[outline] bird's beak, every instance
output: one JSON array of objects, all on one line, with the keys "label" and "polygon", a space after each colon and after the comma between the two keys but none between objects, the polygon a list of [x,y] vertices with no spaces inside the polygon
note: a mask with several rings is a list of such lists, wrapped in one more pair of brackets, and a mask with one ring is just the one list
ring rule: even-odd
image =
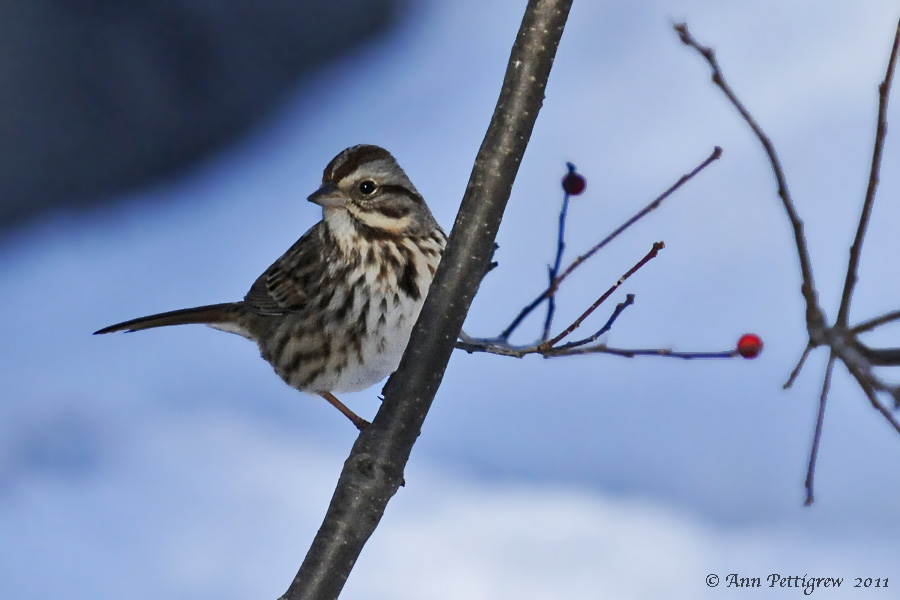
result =
[{"label": "bird's beak", "polygon": [[319,189],[309,196],[308,200],[325,208],[337,208],[345,205],[345,198],[340,192],[335,184],[330,182],[326,182],[321,185]]}]

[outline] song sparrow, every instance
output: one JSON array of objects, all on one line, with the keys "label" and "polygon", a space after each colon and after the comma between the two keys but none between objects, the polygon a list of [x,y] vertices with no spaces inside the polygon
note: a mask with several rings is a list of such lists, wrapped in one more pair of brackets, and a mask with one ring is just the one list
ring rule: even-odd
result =
[{"label": "song sparrow", "polygon": [[172,311],[131,320],[101,329],[96,334],[200,323],[256,341],[262,356],[289,386],[324,397],[361,429],[368,424],[331,394],[363,390],[396,370],[442,254],[447,238],[413,184],[389,152],[374,145],[358,145],[342,151],[325,167],[321,187],[307,199],[323,207],[323,219],[314,226],[256,280],[242,301]]}]

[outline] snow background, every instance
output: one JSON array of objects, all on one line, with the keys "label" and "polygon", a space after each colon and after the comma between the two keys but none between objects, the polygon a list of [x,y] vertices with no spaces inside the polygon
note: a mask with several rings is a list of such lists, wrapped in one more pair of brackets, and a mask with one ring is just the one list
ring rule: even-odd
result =
[{"label": "snow background", "polygon": [[[894,2],[685,2],[576,2],[500,234],[499,269],[488,275],[465,326],[470,335],[495,334],[542,288],[553,252],[564,162],[571,159],[588,178],[588,191],[570,205],[569,258],[579,254],[722,145],[724,157],[567,282],[560,295],[557,325],[575,316],[658,240],[667,242],[661,255],[626,284],[595,320],[598,327],[627,291],[638,296],[607,338],[615,346],[726,350],[745,330],[760,333],[767,347],[758,361],[680,361],[594,357],[550,361],[455,354],[408,468],[406,480],[348,582],[343,598],[732,598],[742,591],[705,587],[707,573],[765,578],[769,574],[845,577],[842,590],[817,590],[817,597],[845,597],[854,577],[896,577],[900,552],[900,442],[840,368],[836,371],[820,454],[815,508],[803,509],[803,479],[825,357],[816,353],[792,391],[780,389],[805,343],[794,246],[760,147],[709,81],[708,68],[671,32],[672,21],[687,20],[697,39],[716,48],[727,78],[775,142],[807,230],[823,306],[833,317],[868,173],[877,96],[899,10]],[[135,194],[112,209],[50,216],[0,240],[0,382],[0,598],[276,598],[289,584],[323,516],[355,431],[330,406],[286,387],[245,340],[196,326],[96,338],[89,333],[110,323],[163,310],[240,298],[254,278],[321,216],[306,200],[333,154],[354,143],[378,143],[393,151],[446,229],[450,227],[491,112],[521,15],[522,1],[419,3],[397,35],[320,74],[310,94],[295,98],[258,133],[193,171]],[[898,195],[896,137],[890,137],[852,315],[857,321],[897,308],[900,288],[896,282]],[[378,387],[343,398],[365,417],[376,412]],[[895,327],[870,339],[897,346]],[[519,330],[523,341],[540,327],[538,317]],[[765,596],[792,597],[801,592],[782,588]],[[897,122],[896,93],[889,118]]]}]

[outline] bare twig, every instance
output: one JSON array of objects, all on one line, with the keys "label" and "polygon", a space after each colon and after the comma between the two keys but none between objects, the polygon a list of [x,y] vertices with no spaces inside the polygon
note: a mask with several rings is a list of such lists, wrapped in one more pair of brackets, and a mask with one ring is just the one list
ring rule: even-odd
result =
[{"label": "bare twig", "polygon": [[872,405],[887,421],[897,433],[900,433],[900,423],[894,415],[890,412],[891,411],[879,402],[873,390],[866,390],[867,397]]},{"label": "bare twig", "polygon": [[514,346],[499,338],[469,338],[465,341],[459,340],[455,347],[470,353],[479,352],[517,358],[522,358],[529,355],[537,355],[548,358],[595,354],[608,354],[622,357],[631,358],[642,356],[650,356],[688,360],[697,359],[733,359],[737,354],[735,350],[706,352],[683,352],[665,348],[633,349],[611,347],[604,344],[574,347],[570,346],[563,346],[551,348],[544,348],[538,343],[525,346]]},{"label": "bare twig", "polygon": [[789,389],[794,383],[806,361],[813,347],[812,345],[808,344],[802,353],[801,357],[792,371],[787,381],[783,385],[783,389]]},{"label": "bare twig", "polygon": [[717,145],[708,158],[690,172],[684,175],[672,186],[588,251],[577,258],[540,294],[531,302],[523,308],[512,322],[500,335],[501,339],[507,340],[514,331],[529,314],[546,299],[556,292],[562,282],[577,268],[636,222],[657,208],[666,199],[700,172],[721,156],[723,150]]},{"label": "bare twig", "polygon": [[886,392],[892,395],[896,406],[900,407],[900,387],[886,385],[873,372],[874,365],[900,365],[900,349],[871,349],[857,339],[858,334],[900,318],[900,311],[895,311],[860,324],[852,328],[847,327],[850,303],[857,278],[858,266],[867,225],[870,218],[881,164],[887,127],[886,116],[888,98],[900,44],[900,22],[898,22],[885,78],[879,87],[879,108],[875,142],[868,186],[855,239],[850,251],[850,258],[839,312],[834,326],[829,326],[819,305],[812,275],[812,268],[801,221],[789,193],[782,167],[771,142],[725,81],[712,49],[701,45],[691,36],[685,23],[673,26],[683,43],[693,48],[706,60],[712,71],[712,81],[721,90],[751,128],[766,152],[778,186],[778,192],[793,230],[802,278],[801,292],[806,304],[806,323],[809,339],[806,349],[784,387],[792,386],[813,347],[829,346],[830,354],[820,398],[816,429],[811,447],[806,483],[807,505],[813,503],[813,480],[827,395],[835,361],[840,360],[856,380],[874,408],[900,433],[900,423],[877,398],[877,392]]},{"label": "bare twig", "polygon": [[[564,194],[562,206],[559,217],[557,251],[553,266],[549,270],[548,287],[553,287],[560,269],[562,257],[566,247],[565,240],[565,227],[567,216],[570,195],[564,188]],[[548,308],[541,340],[547,340],[551,329],[556,306],[555,289],[547,299],[548,303]],[[576,168],[574,164],[570,162],[566,164],[569,174],[576,173]]]},{"label": "bare twig", "polygon": [[836,357],[832,351],[827,365],[818,407],[815,428],[809,457],[806,477],[805,482],[806,498],[804,502],[805,506],[810,506],[814,500],[813,487],[814,489],[814,477],[820,440],[821,436],[827,397],[830,386],[831,378]]},{"label": "bare twig", "polygon": [[859,349],[869,363],[874,366],[896,366],[900,365],[900,348],[871,348],[861,344]]},{"label": "bare twig", "polygon": [[852,373],[863,390],[871,404],[887,421],[896,432],[900,435],[900,421],[878,400],[875,388],[872,381],[861,377],[851,369]]},{"label": "bare twig", "polygon": [[900,320],[900,309],[875,318],[864,321],[850,329],[850,333],[857,334],[870,331],[882,325],[899,320]]},{"label": "bare twig", "polygon": [[712,49],[701,45],[692,37],[685,23],[673,25],[683,43],[695,49],[706,60],[712,71],[712,81],[725,95],[751,129],[763,147],[771,165],[777,184],[777,191],[792,227],[802,276],[801,292],[806,302],[806,318],[811,342],[815,345],[821,345],[825,316],[818,303],[817,294],[807,244],[803,230],[804,226],[791,197],[782,166],[772,143],[756,121],[726,82]]},{"label": "bare twig", "polygon": [[479,338],[468,336],[464,339],[460,338],[456,343],[455,348],[462,350],[470,354],[477,352],[492,354],[517,358],[522,358],[530,354],[534,354],[538,353],[537,344],[533,344],[525,346],[515,346],[510,344],[501,338]]},{"label": "bare twig", "polygon": [[626,300],[617,304],[613,312],[605,324],[597,332],[586,338],[561,345],[554,348],[557,350],[563,350],[583,346],[592,343],[605,333],[610,330],[612,326],[620,315],[626,308],[634,303],[634,294],[626,294]]},{"label": "bare twig", "polygon": [[730,359],[736,356],[736,351],[694,352],[680,352],[665,348],[649,349],[630,349],[614,348],[603,344],[599,345],[573,349],[569,351],[561,352],[549,351],[544,357],[553,358],[563,356],[569,356],[589,354],[609,354],[629,358],[641,356],[652,356],[685,360],[706,359]]},{"label": "bare twig", "polygon": [[858,267],[868,223],[870,219],[876,191],[878,184],[884,144],[887,133],[887,123],[886,116],[889,97],[900,41],[900,21],[896,31],[884,80],[879,86],[879,102],[876,132],[869,179],[865,198],[855,238],[850,250],[850,255],[841,302],[836,321],[836,327],[847,327],[850,305],[853,293],[858,277]]},{"label": "bare twig", "polygon": [[550,349],[580,326],[583,321],[619,287],[623,283],[648,262],[657,256],[660,250],[666,247],[662,241],[654,243],[651,250],[637,263],[630,269],[611,287],[602,295],[568,327],[550,340],[541,343],[540,346],[545,349]]},{"label": "bare twig", "polygon": [[[557,251],[553,266],[549,269],[550,285],[536,298],[522,309],[512,323],[496,338],[475,338],[461,332],[455,348],[471,353],[480,352],[519,358],[533,354],[547,358],[588,354],[611,354],[625,357],[646,356],[659,356],[683,359],[712,358],[734,358],[738,353],[733,350],[721,352],[677,352],[666,348],[644,349],[631,349],[611,348],[603,344],[591,345],[611,327],[623,310],[634,302],[634,294],[628,294],[625,301],[618,304],[605,325],[589,337],[559,345],[558,344],[573,332],[630,277],[652,259],[665,247],[663,242],[656,242],[648,253],[630,269],[564,330],[550,339],[550,328],[555,310],[555,295],[560,285],[572,272],[636,222],[657,208],[670,195],[721,156],[722,150],[717,146],[703,162],[682,177],[659,196],[585,253],[578,257],[560,274],[559,270],[565,246],[564,237],[569,195],[565,196],[559,220]],[[548,300],[548,312],[541,337],[534,344],[514,345],[508,341],[510,335],[528,315],[544,300]],[[569,173],[573,173],[576,167],[568,162]]]},{"label": "bare twig", "polygon": [[[549,358],[593,354],[607,354],[630,358],[641,356],[653,356],[688,360],[693,359],[712,359],[733,358],[739,355],[738,350],[707,352],[678,352],[667,348],[635,349],[614,348],[602,343],[590,346],[594,341],[611,328],[618,316],[629,306],[634,303],[634,294],[628,294],[625,301],[619,303],[603,327],[590,337],[558,346],[553,346],[546,342],[541,341],[525,345],[513,345],[501,337],[491,338],[476,338],[461,332],[455,348],[471,353],[479,352],[517,358],[522,358],[531,354]],[[606,293],[601,298],[595,305],[599,305],[619,284],[618,283]],[[645,257],[629,274],[636,270],[649,259]],[[573,330],[579,324],[579,320],[572,325]]]}]

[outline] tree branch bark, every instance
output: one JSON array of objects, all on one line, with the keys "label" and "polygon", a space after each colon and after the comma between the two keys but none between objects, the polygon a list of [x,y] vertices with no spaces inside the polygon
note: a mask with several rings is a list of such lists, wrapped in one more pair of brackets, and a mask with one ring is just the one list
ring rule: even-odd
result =
[{"label": "tree branch bark", "polygon": [[326,516],[299,571],[282,600],[334,599],[339,595],[363,547],[380,521],[389,500],[403,483],[403,471],[442,378],[467,313],[492,254],[494,241],[518,168],[543,101],[545,87],[568,14],[573,0],[529,0],[511,55],[498,102],[478,155],[446,250],[400,366],[384,388],[384,401],[372,424],[360,434],[344,466]]}]

